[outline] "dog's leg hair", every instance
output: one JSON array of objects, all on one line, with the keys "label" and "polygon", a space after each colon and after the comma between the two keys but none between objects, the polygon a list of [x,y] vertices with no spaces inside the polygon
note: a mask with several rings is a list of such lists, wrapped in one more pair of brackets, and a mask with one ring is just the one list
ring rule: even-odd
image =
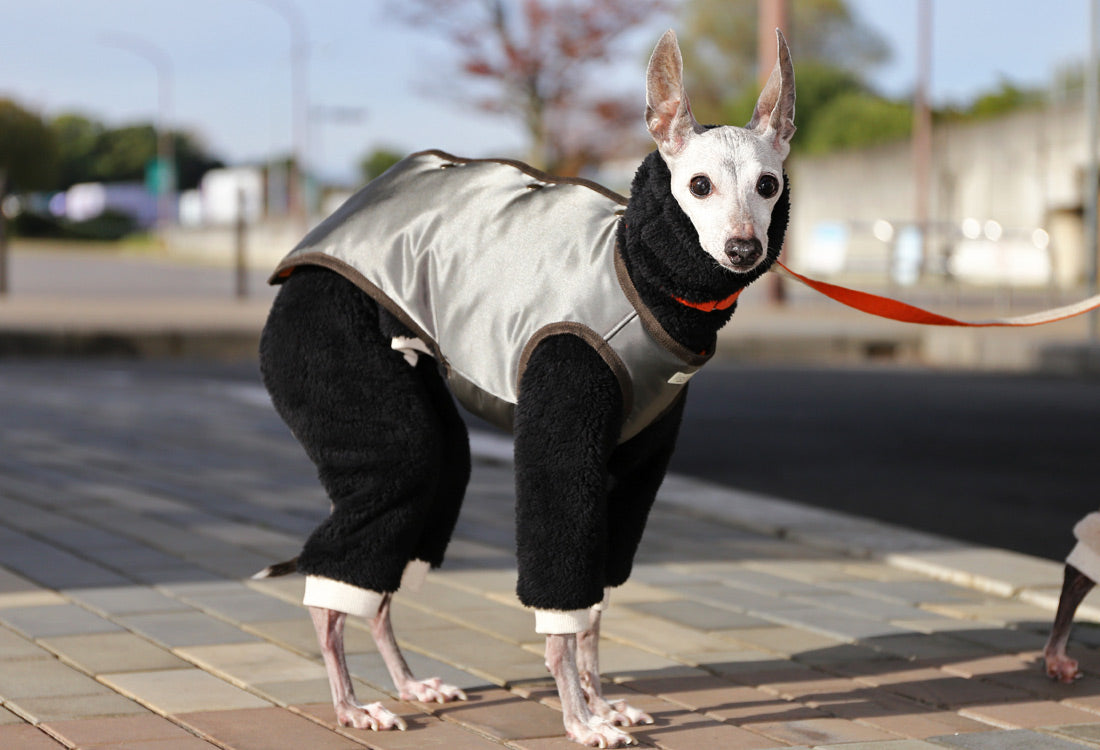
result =
[{"label": "dog's leg hair", "polygon": [[590,710],[596,715],[618,726],[634,726],[640,724],[653,724],[654,720],[650,715],[629,705],[624,701],[608,702],[603,695],[599,662],[599,643],[602,606],[595,606],[590,611],[590,624],[588,629],[577,634],[577,662],[581,684]]},{"label": "dog's leg hair", "polygon": [[1081,602],[1096,583],[1071,565],[1067,564],[1064,571],[1064,580],[1055,618],[1049,639],[1044,649],[1044,656],[1046,673],[1051,678],[1068,684],[1081,677],[1078,667],[1078,662],[1067,655],[1066,649],[1071,630],[1074,615]]},{"label": "dog's leg hair", "polygon": [[399,649],[391,624],[390,609],[392,594],[383,594],[382,602],[377,615],[370,619],[371,632],[379,652],[402,700],[415,700],[427,703],[443,703],[454,700],[466,700],[467,696],[460,688],[444,683],[437,676],[424,680],[416,680]]},{"label": "dog's leg hair", "polygon": [[308,607],[316,631],[328,677],[337,721],[342,726],[349,726],[360,729],[382,730],[396,728],[404,731],[407,727],[404,720],[387,709],[379,702],[368,704],[360,704],[355,697],[354,689],[346,661],[344,645],[344,630],[347,614],[318,607]]}]

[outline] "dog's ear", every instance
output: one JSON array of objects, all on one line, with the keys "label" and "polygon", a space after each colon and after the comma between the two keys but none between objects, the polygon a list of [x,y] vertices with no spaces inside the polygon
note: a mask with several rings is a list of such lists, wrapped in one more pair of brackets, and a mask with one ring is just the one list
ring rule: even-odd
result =
[{"label": "dog's ear", "polygon": [[694,120],[682,80],[682,59],[675,33],[670,29],[661,37],[650,59],[647,71],[647,92],[646,121],[648,129],[662,154],[674,156],[680,152],[692,134],[702,132],[702,127]]},{"label": "dog's ear", "polygon": [[789,142],[796,129],[793,121],[795,109],[795,84],[793,66],[789,50],[782,32],[777,28],[777,59],[769,78],[756,104],[752,118],[746,127],[771,140],[774,148],[785,158],[789,150]]}]

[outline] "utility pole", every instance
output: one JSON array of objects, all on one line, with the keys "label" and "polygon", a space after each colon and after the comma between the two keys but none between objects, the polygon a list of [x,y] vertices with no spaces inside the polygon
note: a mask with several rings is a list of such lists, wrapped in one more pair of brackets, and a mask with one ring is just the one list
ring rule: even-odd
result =
[{"label": "utility pole", "polygon": [[[758,81],[760,90],[765,85],[776,62],[778,54],[775,32],[777,28],[783,30],[786,36],[788,29],[788,0],[758,0]],[[786,297],[782,278],[777,274],[771,274],[768,289],[769,300],[775,304],[784,304]]]},{"label": "utility pole", "polygon": [[255,0],[280,14],[286,23],[290,34],[290,50],[291,72],[290,88],[291,100],[291,132],[293,153],[288,177],[290,212],[295,219],[304,225],[308,222],[308,210],[306,193],[308,130],[308,118],[307,68],[309,47],[305,18],[298,6],[289,0]]},{"label": "utility pole", "polygon": [[128,51],[142,58],[155,68],[157,80],[156,155],[156,165],[152,172],[154,179],[153,184],[157,200],[157,228],[162,243],[166,241],[166,229],[174,220],[174,198],[176,190],[176,173],[174,141],[170,126],[172,90],[172,66],[169,56],[158,46],[139,36],[114,32],[102,34],[99,39],[103,44]]},{"label": "utility pole", "polygon": [[917,75],[914,96],[912,138],[912,157],[914,173],[914,219],[919,235],[921,257],[920,266],[922,272],[927,267],[930,247],[930,175],[932,156],[932,121],[929,94],[931,73],[932,21],[932,0],[918,0],[917,39]]},{"label": "utility pole", "polygon": [[[1097,26],[1100,4],[1097,0],[1091,0],[1089,14],[1089,54],[1085,79],[1085,98],[1087,125],[1087,159],[1084,195],[1085,239],[1085,262],[1088,296],[1097,294],[1098,258],[1098,193],[1100,189],[1100,167],[1098,163],[1098,77],[1098,68],[1100,53],[1100,41]],[[1097,342],[1100,325],[1097,312],[1090,312],[1088,316],[1089,341]]]}]

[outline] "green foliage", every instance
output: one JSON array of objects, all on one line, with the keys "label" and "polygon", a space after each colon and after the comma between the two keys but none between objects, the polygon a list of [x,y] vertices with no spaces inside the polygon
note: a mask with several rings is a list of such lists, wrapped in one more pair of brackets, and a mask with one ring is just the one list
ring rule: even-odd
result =
[{"label": "green foliage", "polygon": [[[688,88],[694,110],[700,121],[713,122],[729,110],[731,97],[735,103],[758,93],[757,46],[758,0],[687,0],[683,10],[683,32],[680,39]],[[795,62],[800,68],[808,66],[846,72],[854,81],[861,82],[863,72],[889,58],[889,50],[882,38],[852,15],[845,0],[800,0],[788,3],[789,21],[785,29]],[[799,112],[801,116],[802,82],[799,78]]]},{"label": "green foliage", "polygon": [[[792,153],[820,153],[837,148],[852,148],[908,135],[908,126],[899,131],[895,110],[904,111],[904,118],[911,118],[908,107],[879,98],[868,90],[854,73],[828,64],[812,61],[795,66],[797,97],[795,121],[798,131],[792,142]],[[744,125],[751,117],[758,93],[754,85],[736,99],[727,103],[721,122]],[[854,121],[846,122],[844,117],[855,117]],[[865,124],[858,120],[871,117]]]},{"label": "green foliage", "polygon": [[360,161],[360,172],[364,180],[368,182],[379,176],[403,158],[404,154],[388,148],[377,148]]},{"label": "green foliage", "polygon": [[1039,106],[1043,103],[1043,94],[1038,91],[1021,88],[1007,80],[1001,80],[996,89],[980,96],[967,108],[962,113],[962,119],[985,119],[1000,116],[1012,111]]},{"label": "green foliage", "polygon": [[[58,116],[49,124],[59,146],[60,158],[60,174],[54,188],[63,189],[80,182],[119,182],[144,180],[146,164],[157,154],[157,142],[155,129],[151,124],[140,124],[111,129],[82,115],[69,113]],[[224,165],[221,161],[210,155],[196,138],[188,133],[173,132],[172,137],[180,190],[196,188],[205,172]]]},{"label": "green foliage", "polygon": [[104,131],[96,142],[93,157],[93,179],[97,181],[111,182],[120,181],[143,181],[146,164],[155,157],[157,152],[156,131],[152,125],[142,124]]},{"label": "green foliage", "polygon": [[801,134],[800,150],[808,154],[819,154],[837,150],[865,147],[908,137],[911,131],[913,117],[911,108],[906,104],[890,101],[866,92],[847,92],[827,102],[817,114],[808,133]]},{"label": "green foliage", "polygon": [[[57,168],[58,150],[56,141],[52,133],[39,116],[24,109],[11,100],[0,99],[0,177],[7,177],[1,183],[8,182],[7,188],[32,189],[47,187],[55,178]],[[4,193],[5,185],[0,184],[0,193]]]}]

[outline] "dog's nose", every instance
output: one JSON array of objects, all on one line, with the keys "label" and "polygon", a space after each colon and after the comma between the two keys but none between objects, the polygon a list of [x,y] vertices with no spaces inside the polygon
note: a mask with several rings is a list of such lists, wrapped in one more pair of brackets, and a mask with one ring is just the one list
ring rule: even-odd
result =
[{"label": "dog's nose", "polygon": [[763,249],[760,241],[755,238],[749,239],[742,239],[732,238],[726,241],[725,253],[735,268],[750,268],[756,264],[763,255]]}]

